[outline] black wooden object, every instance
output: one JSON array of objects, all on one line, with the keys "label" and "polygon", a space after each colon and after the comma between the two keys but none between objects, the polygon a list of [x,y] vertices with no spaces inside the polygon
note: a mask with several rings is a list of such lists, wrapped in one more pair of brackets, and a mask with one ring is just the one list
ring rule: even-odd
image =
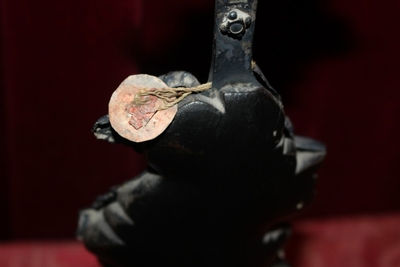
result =
[{"label": "black wooden object", "polygon": [[[209,79],[212,83],[212,89],[202,93],[192,94],[179,103],[177,115],[165,132],[155,139],[141,144],[136,144],[123,139],[111,127],[106,116],[101,118],[95,125],[94,131],[96,136],[111,142],[122,143],[145,152],[149,163],[149,168],[138,176],[97,199],[91,208],[83,210],[80,215],[78,235],[105,266],[196,266],[200,267],[263,266],[287,266],[280,251],[290,232],[289,226],[284,222],[313,199],[315,184],[315,173],[325,154],[324,145],[307,138],[294,136],[290,121],[285,116],[279,96],[269,84],[260,70],[252,61],[252,46],[257,0],[216,0],[213,59]],[[199,82],[188,72],[173,72],[160,77],[170,86],[182,86],[191,87]],[[193,79],[180,79],[184,76]]]}]

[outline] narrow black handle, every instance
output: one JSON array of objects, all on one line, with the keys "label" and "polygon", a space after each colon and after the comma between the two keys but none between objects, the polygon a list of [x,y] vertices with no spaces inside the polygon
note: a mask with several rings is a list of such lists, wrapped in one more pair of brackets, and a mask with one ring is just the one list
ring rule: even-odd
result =
[{"label": "narrow black handle", "polygon": [[213,58],[210,70],[209,79],[212,83],[213,88],[221,89],[225,84],[246,83],[250,83],[254,85],[258,83],[252,72],[252,47],[255,24],[257,4],[258,0],[216,0],[215,9],[214,44],[213,45]]}]

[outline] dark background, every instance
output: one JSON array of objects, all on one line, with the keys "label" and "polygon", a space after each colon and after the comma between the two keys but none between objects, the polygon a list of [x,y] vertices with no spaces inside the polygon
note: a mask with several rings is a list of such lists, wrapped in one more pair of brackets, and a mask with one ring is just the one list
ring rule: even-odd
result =
[{"label": "dark background", "polygon": [[[99,117],[106,114],[109,97],[123,79],[132,74],[141,73],[159,75],[172,70],[188,70],[205,82],[210,64],[213,24],[213,0],[170,1],[152,0],[86,0],[82,1],[18,0],[1,0],[0,119],[0,239],[59,238],[73,238],[79,209],[89,205],[97,195],[139,173],[146,165],[143,157],[125,147],[95,140],[90,131],[93,124]],[[400,2],[396,0],[332,0],[328,1],[308,0],[259,1],[254,51],[254,58],[272,84],[283,96],[286,111],[293,121],[297,133],[317,138],[328,145],[328,157],[320,172],[318,193],[314,203],[303,216],[327,218],[359,214],[391,213],[400,210],[399,128],[400,103]]]}]

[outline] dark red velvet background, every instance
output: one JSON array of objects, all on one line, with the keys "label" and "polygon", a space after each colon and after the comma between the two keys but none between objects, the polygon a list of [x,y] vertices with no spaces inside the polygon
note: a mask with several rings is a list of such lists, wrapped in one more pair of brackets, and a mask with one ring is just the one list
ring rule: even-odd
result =
[{"label": "dark red velvet background", "polygon": [[[0,239],[57,238],[73,237],[79,209],[91,203],[96,196],[111,187],[137,174],[146,165],[143,157],[124,147],[96,140],[89,131],[97,118],[107,113],[107,106],[110,95],[123,79],[131,74],[144,73],[159,75],[171,70],[182,69],[193,72],[203,83],[207,76],[211,53],[213,13],[213,0],[180,1],[130,0],[109,1],[103,0],[67,1],[33,0],[1,0],[0,145]],[[314,137],[325,142],[328,148],[328,156],[320,174],[318,193],[315,202],[303,216],[310,217],[326,217],[368,213],[373,214],[400,210],[399,126],[400,108],[400,3],[396,0],[347,1],[341,0],[320,1],[314,0],[269,1],[259,2],[254,52],[254,57],[272,84],[283,96],[287,113],[295,125],[297,133]]]}]

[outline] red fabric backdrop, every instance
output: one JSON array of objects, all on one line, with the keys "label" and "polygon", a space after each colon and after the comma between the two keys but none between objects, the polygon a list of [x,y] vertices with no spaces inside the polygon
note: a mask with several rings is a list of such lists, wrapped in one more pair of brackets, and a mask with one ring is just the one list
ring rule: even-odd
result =
[{"label": "red fabric backdrop", "polygon": [[[213,13],[213,0],[171,1],[140,0],[98,1],[1,0],[0,137],[0,239],[55,238],[73,237],[78,210],[91,202],[95,196],[137,174],[146,165],[143,157],[124,147],[96,140],[89,131],[97,118],[106,114],[109,97],[122,80],[130,74],[143,73],[158,75],[171,70],[182,69],[193,72],[203,83],[207,75],[211,52]],[[260,1],[257,22],[254,57],[274,87],[283,94],[286,110],[296,127],[296,133],[312,136],[327,143],[329,155],[321,171],[316,201],[304,216],[313,217],[324,217],[360,213],[376,213],[400,210],[399,128],[400,106],[400,40],[399,36],[400,6],[397,0],[346,1],[288,0],[284,1]]]}]

